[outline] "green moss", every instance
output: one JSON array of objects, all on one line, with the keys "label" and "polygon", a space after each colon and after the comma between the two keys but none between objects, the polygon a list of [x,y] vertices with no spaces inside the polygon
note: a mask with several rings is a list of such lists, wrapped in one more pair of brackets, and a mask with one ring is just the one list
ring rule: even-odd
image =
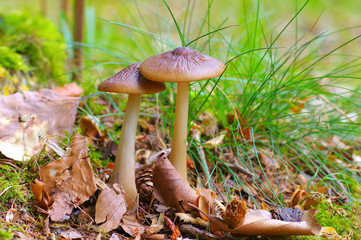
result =
[{"label": "green moss", "polygon": [[6,240],[9,239],[14,239],[14,236],[11,229],[3,229],[0,225],[0,239]]},{"label": "green moss", "polygon": [[[24,13],[15,13],[1,16],[0,27],[0,44],[10,50],[7,52],[11,55],[6,58],[14,58],[14,53],[17,54],[16,61],[11,61],[2,65],[0,58],[1,65],[5,67],[10,66],[14,70],[20,70],[26,72],[30,70],[37,76],[40,82],[44,82],[53,77],[63,74],[65,71],[65,61],[66,57],[65,48],[65,44],[62,36],[55,26],[50,20],[40,16],[34,16]],[[25,62],[32,68],[24,68],[22,63]]]},{"label": "green moss", "polygon": [[112,160],[108,157],[105,159],[103,159],[101,154],[100,150],[95,148],[91,145],[89,145],[89,157],[91,161],[95,161],[101,165],[102,167],[106,168],[111,161],[112,163]]},{"label": "green moss", "polygon": [[345,236],[350,237],[350,239],[361,239],[360,229],[361,225],[360,221],[361,211],[356,209],[360,209],[361,203],[354,201],[351,206],[351,208],[347,208],[343,206],[332,204],[325,200],[320,203],[316,207],[319,211],[315,218],[316,218],[319,223],[324,227],[330,227],[334,228],[339,235],[344,237]]},{"label": "green moss", "polygon": [[20,70],[25,72],[29,71],[30,68],[29,67],[25,62],[20,54],[16,53],[14,50],[9,48],[5,46],[0,46],[0,66],[1,66],[7,69],[14,70]]},{"label": "green moss", "polygon": [[[1,211],[5,211],[7,206],[12,202],[20,203],[19,202],[23,203],[27,201],[27,193],[26,184],[24,179],[26,179],[25,174],[20,172],[16,170],[12,167],[7,165],[0,165],[0,192],[1,194],[0,199]],[[24,172],[27,169],[23,169]]]}]

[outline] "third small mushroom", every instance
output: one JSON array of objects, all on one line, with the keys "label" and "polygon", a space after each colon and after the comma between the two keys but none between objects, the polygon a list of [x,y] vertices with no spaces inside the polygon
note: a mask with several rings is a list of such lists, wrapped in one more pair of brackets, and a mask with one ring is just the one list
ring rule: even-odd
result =
[{"label": "third small mushroom", "polygon": [[152,81],[161,82],[172,82],[177,83],[177,91],[175,113],[174,125],[171,148],[170,159],[171,162],[183,178],[187,179],[187,165],[186,161],[187,151],[187,132],[189,91],[189,82],[197,81],[207,79],[218,77],[223,73],[225,66],[222,62],[212,57],[203,54],[193,49],[186,47],[180,47],[171,51],[160,54],[149,58],[140,65],[140,73],[146,78]]}]

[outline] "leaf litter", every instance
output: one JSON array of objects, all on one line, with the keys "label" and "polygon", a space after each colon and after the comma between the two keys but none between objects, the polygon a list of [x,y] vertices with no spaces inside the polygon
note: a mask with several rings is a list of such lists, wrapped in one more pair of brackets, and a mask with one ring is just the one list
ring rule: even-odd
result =
[{"label": "leaf litter", "polygon": [[44,183],[44,189],[54,201],[49,212],[52,221],[62,221],[68,219],[71,212],[76,204],[81,204],[89,199],[95,192],[97,188],[95,182],[95,178],[88,154],[88,149],[85,138],[79,134],[73,134],[71,138],[70,153],[66,158],[56,160],[39,169],[40,181]]},{"label": "leaf litter", "polygon": [[[248,179],[248,192],[234,188],[234,199],[228,202],[220,184],[226,184],[231,188],[235,185],[228,177],[224,183],[213,182],[214,190],[206,189],[197,183],[202,178],[192,182],[195,189],[179,176],[167,159],[169,153],[168,142],[164,143],[161,132],[150,123],[143,121],[141,126],[145,130],[137,138],[137,185],[140,194],[138,212],[134,215],[127,215],[123,194],[119,186],[107,187],[98,177],[106,181],[109,175],[102,173],[102,168],[98,163],[93,173],[93,167],[90,163],[88,144],[101,148],[106,146],[108,137],[106,133],[102,133],[92,119],[88,117],[82,117],[79,122],[84,136],[74,133],[71,138],[70,151],[64,156],[65,151],[56,150],[62,157],[51,162],[39,169],[40,180],[36,180],[30,184],[34,194],[35,203],[39,212],[48,216],[53,223],[62,221],[74,223],[79,229],[74,231],[64,226],[58,235],[69,238],[90,235],[93,240],[98,235],[82,229],[83,224],[77,212],[82,212],[89,221],[84,224],[93,224],[103,231],[112,233],[111,238],[120,239],[126,236],[136,239],[163,239],[167,237],[174,238],[185,236],[200,237],[193,232],[196,232],[205,238],[214,239],[222,239],[227,238],[228,234],[255,235],[274,235],[278,236],[334,234],[333,229],[323,228],[315,221],[314,216],[316,210],[309,210],[314,203],[311,194],[303,188],[287,190],[291,208],[300,210],[280,209],[271,208],[258,193],[258,189],[252,185],[261,174],[257,172],[248,172],[240,166],[232,152],[224,148],[222,157],[224,166],[231,168]],[[207,159],[209,154],[220,151],[220,147],[228,136],[226,131],[218,125],[212,130],[216,137],[204,142],[210,146],[199,144],[202,148],[202,158]],[[266,169],[266,173],[269,178],[273,178],[271,169],[283,170],[276,154],[265,148],[260,150],[252,156],[259,159]],[[13,221],[21,221],[22,213],[11,207],[7,214],[7,219]],[[201,134],[206,134],[201,125],[194,125],[194,137],[201,143]],[[249,198],[256,198],[264,210],[253,210],[254,206]],[[302,217],[296,221],[291,222],[283,216],[290,216],[301,213]],[[248,141],[248,129],[244,127],[239,131],[244,140]],[[48,142],[52,149],[56,149],[56,144]],[[265,185],[263,191],[276,186]],[[245,120],[241,119],[243,125],[247,126]],[[210,152],[203,151],[204,145]],[[49,228],[57,228],[50,223]],[[212,233],[206,230],[209,226]],[[213,167],[208,163],[209,170]]]}]

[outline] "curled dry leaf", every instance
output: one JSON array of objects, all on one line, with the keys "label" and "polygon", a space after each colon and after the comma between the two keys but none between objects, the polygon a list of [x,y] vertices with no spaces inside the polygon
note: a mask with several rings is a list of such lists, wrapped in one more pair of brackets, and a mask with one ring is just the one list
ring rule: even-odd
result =
[{"label": "curled dry leaf", "polygon": [[36,204],[37,204],[41,207],[46,210],[48,210],[48,208],[52,203],[48,194],[44,189],[44,183],[43,183],[37,179],[36,179],[32,182],[30,182],[30,186],[32,191],[34,195],[34,199]]},{"label": "curled dry leaf", "polygon": [[101,133],[97,125],[91,118],[83,115],[79,121],[80,123],[80,127],[82,131],[83,135],[85,135],[87,138],[88,143],[92,144],[94,147],[96,143],[96,141],[103,140],[107,135],[107,133]]},{"label": "curled dry leaf", "polygon": [[197,191],[198,197],[196,201],[196,206],[206,214],[203,214],[200,210],[200,216],[206,221],[208,221],[208,217],[205,215],[213,215],[215,206],[214,205],[214,200],[217,198],[216,193],[209,189],[204,189]]},{"label": "curled dry leaf", "polygon": [[222,217],[224,221],[228,224],[230,228],[234,228],[238,226],[244,219],[246,215],[247,211],[246,201],[238,199],[234,199],[228,203],[227,204],[223,213],[222,212]]},{"label": "curled dry leaf", "polygon": [[297,188],[293,193],[291,197],[290,204],[289,202],[289,207],[294,208],[292,207],[296,207],[299,204],[300,200],[306,196],[306,193],[302,187],[297,187]]},{"label": "curled dry leaf", "polygon": [[99,196],[95,208],[95,221],[97,224],[101,224],[100,227],[103,231],[108,232],[118,227],[120,223],[123,216],[127,209],[126,202],[123,196],[123,194],[118,184],[114,184],[114,190],[108,187],[103,190]]},{"label": "curled dry leaf", "polygon": [[210,221],[211,225],[213,231],[225,231],[230,232],[235,234],[250,235],[282,236],[301,235],[314,235],[319,236],[322,228],[317,222],[314,217],[316,209],[312,209],[304,212],[301,222],[286,222],[279,220],[272,219],[271,213],[267,211],[263,210],[256,210],[247,212],[243,222],[234,228],[230,228],[226,222],[218,218],[214,217],[210,217]]},{"label": "curled dry leaf", "polygon": [[22,93],[18,93],[0,98],[0,151],[9,158],[20,161],[24,160],[25,156],[32,156],[43,148],[43,142],[38,140],[47,138],[49,136],[63,136],[64,131],[70,132],[74,124],[75,117],[80,100],[80,98],[66,97],[60,95],[49,89],[43,89],[39,92],[30,92],[26,91]]},{"label": "curled dry leaf", "polygon": [[49,212],[52,221],[61,221],[69,218],[68,214],[71,213],[75,203],[80,204],[89,199],[89,197],[93,195],[97,188],[96,186],[94,174],[90,162],[88,154],[88,149],[84,137],[79,134],[72,134],[70,147],[71,151],[69,156],[65,158],[56,160],[43,167],[40,168],[39,173],[41,182],[44,183],[44,189],[49,195],[54,202],[52,208]]},{"label": "curled dry leaf", "polygon": [[165,154],[161,154],[158,159],[153,170],[153,174],[154,194],[157,199],[161,202],[182,212],[193,210],[187,203],[195,204],[197,197],[196,191],[193,189],[185,179],[183,179],[177,171],[169,161]]},{"label": "curled dry leaf", "polygon": [[12,204],[12,206],[7,212],[5,216],[5,221],[11,223],[16,222],[18,219],[20,214],[15,204]]}]

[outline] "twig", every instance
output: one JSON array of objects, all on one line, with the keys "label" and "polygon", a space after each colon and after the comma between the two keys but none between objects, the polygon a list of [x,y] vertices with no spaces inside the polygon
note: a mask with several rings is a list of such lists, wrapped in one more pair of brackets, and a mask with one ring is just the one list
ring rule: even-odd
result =
[{"label": "twig", "polygon": [[225,238],[223,237],[217,236],[207,231],[199,229],[191,225],[187,224],[182,224],[180,227],[181,232],[184,233],[188,234],[196,238],[197,239],[212,239],[221,240]]},{"label": "twig", "polygon": [[250,177],[255,178],[254,174],[250,172],[246,169],[238,164],[237,162],[231,163],[224,162],[223,164],[232,169],[234,169],[238,170],[242,173]]}]

